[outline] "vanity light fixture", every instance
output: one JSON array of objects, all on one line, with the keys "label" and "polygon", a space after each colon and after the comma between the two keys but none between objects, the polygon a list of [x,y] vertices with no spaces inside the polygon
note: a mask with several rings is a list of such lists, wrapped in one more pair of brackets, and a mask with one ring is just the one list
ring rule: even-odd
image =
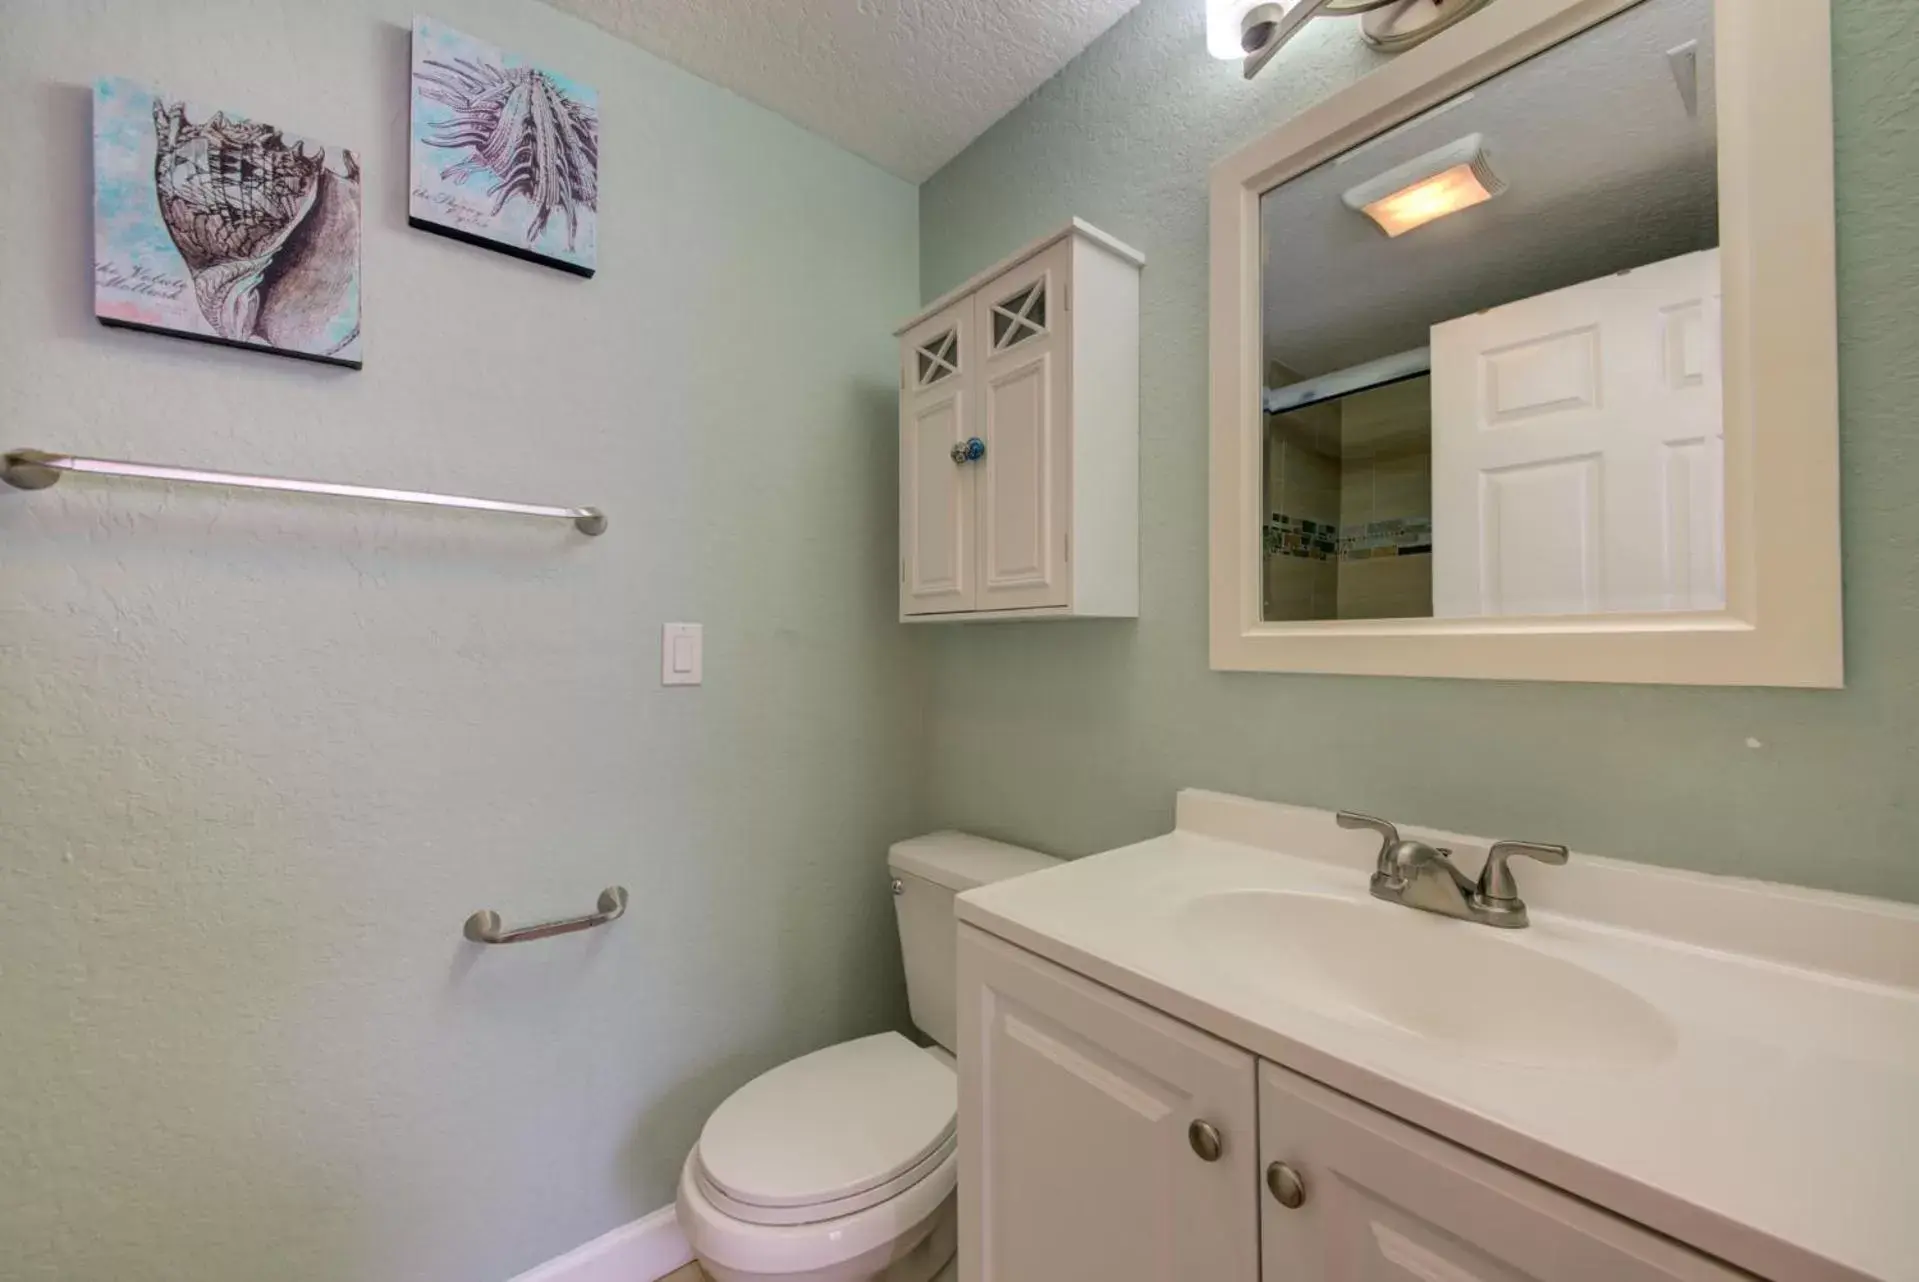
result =
[{"label": "vanity light fixture", "polygon": [[1246,12],[1255,6],[1260,0],[1206,0],[1206,36],[1208,52],[1215,58],[1225,61],[1238,61],[1246,57],[1241,45],[1241,22]]},{"label": "vanity light fixture", "polygon": [[1309,20],[1317,16],[1363,16],[1363,35],[1368,44],[1387,53],[1403,52],[1464,19],[1492,0],[1267,0],[1208,0],[1207,15],[1208,48],[1217,57],[1228,60],[1244,56],[1243,76],[1250,81]]},{"label": "vanity light fixture", "polygon": [[1271,0],[1267,2],[1241,4],[1222,0],[1217,6],[1231,16],[1231,26],[1236,29],[1237,50],[1230,54],[1221,53],[1223,41],[1215,42],[1212,30],[1212,13],[1209,9],[1209,46],[1219,57],[1243,57],[1243,78],[1251,80],[1308,21],[1336,4],[1340,0]]},{"label": "vanity light fixture", "polygon": [[1503,192],[1508,184],[1493,171],[1482,135],[1475,133],[1415,158],[1345,191],[1341,198],[1347,206],[1370,217],[1388,237],[1395,238],[1435,220],[1489,200]]},{"label": "vanity light fixture", "polygon": [[[1240,61],[1261,52],[1267,40],[1272,39],[1271,48],[1263,53],[1268,58],[1307,20],[1323,12],[1327,16],[1355,14],[1394,0],[1271,0],[1206,0],[1206,37],[1209,54],[1223,61]],[[1285,36],[1276,38],[1274,28],[1286,27]],[[1267,11],[1256,16],[1250,16],[1255,9]]]}]

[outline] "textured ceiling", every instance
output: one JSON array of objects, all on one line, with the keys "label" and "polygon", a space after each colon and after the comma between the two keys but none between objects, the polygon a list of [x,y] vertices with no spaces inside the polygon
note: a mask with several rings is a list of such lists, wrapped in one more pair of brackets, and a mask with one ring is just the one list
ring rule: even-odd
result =
[{"label": "textured ceiling", "polygon": [[1129,0],[547,0],[552,4],[793,120],[910,181],[921,182],[1031,93],[1139,2]]},{"label": "textured ceiling", "polygon": [[[1261,203],[1265,243],[1264,334],[1268,358],[1307,378],[1426,344],[1430,325],[1477,310],[1717,244],[1716,123],[1711,0],[1649,0],[1430,112],[1267,193]],[[1483,134],[1493,168],[1511,186],[1497,198],[1391,240],[1342,203],[1341,192],[1410,159],[1475,132]],[[1689,42],[1698,44],[1698,114],[1688,115],[1666,52]]]}]

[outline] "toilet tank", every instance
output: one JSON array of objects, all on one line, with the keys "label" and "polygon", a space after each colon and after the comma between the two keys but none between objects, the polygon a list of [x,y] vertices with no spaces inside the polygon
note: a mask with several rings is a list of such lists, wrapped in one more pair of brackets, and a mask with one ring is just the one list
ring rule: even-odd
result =
[{"label": "toilet tank", "polygon": [[965,890],[1055,866],[1062,861],[1039,852],[949,830],[910,839],[891,846],[888,863],[894,882],[894,900],[912,1019],[919,1029],[949,1051],[957,1050],[957,923],[954,898]]}]

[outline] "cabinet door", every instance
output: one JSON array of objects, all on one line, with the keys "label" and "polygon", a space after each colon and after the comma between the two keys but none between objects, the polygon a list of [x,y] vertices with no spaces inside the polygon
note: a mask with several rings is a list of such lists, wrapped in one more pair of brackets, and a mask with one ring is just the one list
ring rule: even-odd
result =
[{"label": "cabinet door", "polygon": [[987,610],[1066,606],[1070,603],[1066,542],[1071,528],[1070,501],[1071,348],[1065,302],[1073,246],[1067,240],[1007,272],[974,295],[976,325],[983,357],[980,365],[981,425],[986,452],[978,464],[978,552],[981,569],[976,608]]},{"label": "cabinet door", "polygon": [[1261,1188],[1262,1278],[1271,1282],[1752,1282],[1745,1274],[1272,1064],[1260,1065],[1259,1104],[1263,1179],[1277,1162],[1291,1167],[1303,1184],[1304,1200],[1295,1210],[1283,1206],[1270,1188]]},{"label": "cabinet door", "polygon": [[976,345],[972,299],[967,299],[925,320],[903,335],[900,456],[901,482],[901,612],[904,616],[972,610],[975,596],[975,464],[954,459],[953,450],[974,435]]},{"label": "cabinet door", "polygon": [[[1255,1064],[1249,1055],[968,926],[960,927],[961,1282],[1253,1282],[1257,1275]],[[1197,1121],[1216,1130],[1221,1148],[1209,1161],[1197,1153],[1188,1130]]]}]

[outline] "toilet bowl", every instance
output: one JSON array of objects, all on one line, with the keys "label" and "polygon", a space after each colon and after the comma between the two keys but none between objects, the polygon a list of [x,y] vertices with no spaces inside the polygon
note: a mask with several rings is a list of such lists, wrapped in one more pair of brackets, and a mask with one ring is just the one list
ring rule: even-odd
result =
[{"label": "toilet bowl", "polygon": [[888,859],[914,1023],[941,1045],[925,1049],[892,1031],[832,1045],[771,1069],[734,1092],[710,1117],[682,1169],[676,1203],[678,1219],[693,1252],[714,1282],[952,1282],[957,1272],[957,1080],[950,1048],[957,1043],[954,897],[965,889],[1056,865],[1049,856],[961,834],[939,833],[894,845]]},{"label": "toilet bowl", "polygon": [[679,1221],[697,1258],[716,1282],[866,1282],[930,1282],[953,1255],[956,1211],[956,1080],[951,1063],[894,1032],[831,1046],[780,1066],[744,1086],[714,1112],[682,1170],[677,1203]]}]

